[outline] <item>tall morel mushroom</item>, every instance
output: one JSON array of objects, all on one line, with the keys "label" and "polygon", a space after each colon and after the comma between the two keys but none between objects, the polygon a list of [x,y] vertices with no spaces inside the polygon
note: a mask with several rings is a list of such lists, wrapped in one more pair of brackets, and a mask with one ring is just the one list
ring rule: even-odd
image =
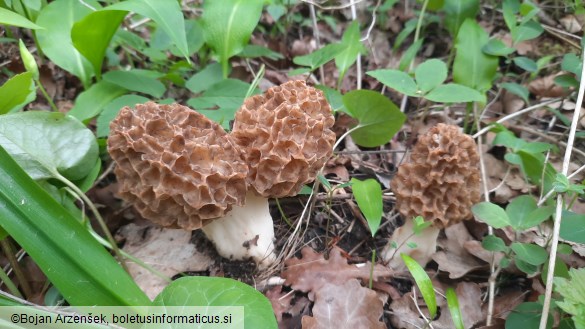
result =
[{"label": "tall morel mushroom", "polygon": [[142,216],[164,226],[191,230],[201,228],[216,247],[219,254],[227,258],[238,259],[252,258],[263,267],[274,261],[273,245],[274,231],[267,198],[296,195],[305,183],[312,181],[331,153],[335,135],[331,130],[334,121],[331,109],[322,93],[300,81],[294,81],[269,89],[265,94],[248,98],[237,113],[232,134],[228,134],[217,124],[189,108],[179,105],[159,105],[151,102],[136,106],[135,111],[125,106],[111,123],[107,149],[117,165],[115,172],[121,185],[120,196],[135,206]]},{"label": "tall morel mushroom", "polygon": [[[396,208],[405,219],[405,224],[395,230],[388,245],[383,249],[382,256],[394,269],[403,268],[400,258],[395,256],[405,252],[424,266],[436,250],[436,240],[441,229],[472,217],[471,206],[480,201],[480,184],[479,157],[476,144],[471,137],[461,132],[457,126],[439,124],[420,137],[411,152],[410,163],[402,164],[392,181],[391,186],[396,198]],[[425,220],[433,223],[419,235],[413,235],[413,217],[422,216]],[[418,246],[414,249],[407,246],[407,242],[414,242]]]}]

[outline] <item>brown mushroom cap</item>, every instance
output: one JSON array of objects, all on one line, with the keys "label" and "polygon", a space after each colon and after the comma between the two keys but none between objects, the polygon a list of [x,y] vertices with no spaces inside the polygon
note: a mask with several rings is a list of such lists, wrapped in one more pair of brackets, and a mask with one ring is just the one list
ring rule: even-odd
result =
[{"label": "brown mushroom cap", "polygon": [[421,215],[426,221],[433,221],[436,226],[440,228],[452,225],[462,220],[471,218],[471,206],[480,201],[480,185],[479,158],[476,145],[473,139],[469,136],[460,132],[457,126],[438,124],[421,137],[413,148],[410,156],[411,162],[401,165],[391,184],[396,197],[396,209],[409,220],[413,217]]},{"label": "brown mushroom cap", "polygon": [[121,186],[119,193],[123,199],[133,204],[142,216],[163,226],[176,227],[190,230],[200,228],[205,222],[222,216],[231,209],[231,204],[242,206],[245,200],[247,167],[242,159],[241,154],[227,134],[219,125],[187,107],[176,104],[164,105],[149,102],[137,105],[135,109],[124,107],[110,125],[111,132],[108,140],[108,151],[117,165],[115,171],[118,180]]},{"label": "brown mushroom cap", "polygon": [[304,81],[291,81],[269,89],[263,94],[248,98],[236,113],[232,134],[235,142],[240,146],[249,169],[247,181],[257,194],[266,197],[282,197],[296,195],[301,189],[303,185],[314,180],[318,171],[331,155],[336,136],[331,129],[334,123],[331,107],[321,91],[306,85]]}]

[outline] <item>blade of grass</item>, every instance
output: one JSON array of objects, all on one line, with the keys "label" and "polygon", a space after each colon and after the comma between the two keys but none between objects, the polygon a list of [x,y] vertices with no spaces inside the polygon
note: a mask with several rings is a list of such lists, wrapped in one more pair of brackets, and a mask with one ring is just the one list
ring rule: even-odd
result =
[{"label": "blade of grass", "polygon": [[446,291],[446,297],[448,306],[456,329],[463,329],[465,328],[463,323],[462,316],[457,296],[453,288],[448,288]]},{"label": "blade of grass", "polygon": [[430,277],[428,276],[423,267],[419,264],[412,258],[405,254],[401,254],[401,257],[414,279],[416,284],[420,291],[426,304],[430,314],[431,320],[435,318],[437,313],[437,304],[436,297]]}]

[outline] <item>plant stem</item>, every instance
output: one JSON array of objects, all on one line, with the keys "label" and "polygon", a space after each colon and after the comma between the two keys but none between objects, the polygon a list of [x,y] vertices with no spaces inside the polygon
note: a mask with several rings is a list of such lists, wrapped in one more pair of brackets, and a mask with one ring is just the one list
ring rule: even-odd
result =
[{"label": "plant stem", "polygon": [[54,112],[58,112],[59,110],[51,98],[48,94],[43,86],[40,81],[40,79],[37,79],[36,82],[39,88],[39,89],[43,95],[47,100],[49,104]]},{"label": "plant stem", "polygon": [[375,264],[376,254],[376,249],[373,249],[372,252],[371,265],[370,269],[369,282],[369,286],[368,284],[369,289],[372,289],[373,285],[373,272]]}]

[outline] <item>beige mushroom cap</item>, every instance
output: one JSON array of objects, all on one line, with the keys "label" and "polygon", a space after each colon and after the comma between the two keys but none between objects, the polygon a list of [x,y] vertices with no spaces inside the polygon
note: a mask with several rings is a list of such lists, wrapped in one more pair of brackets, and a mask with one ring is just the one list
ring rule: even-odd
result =
[{"label": "beige mushroom cap", "polygon": [[476,144],[470,136],[462,133],[457,126],[438,124],[421,137],[413,148],[410,156],[411,162],[401,165],[391,184],[396,197],[396,208],[409,222],[412,218],[420,215],[427,221],[433,221],[434,225],[440,228],[452,225],[458,222],[472,217],[471,206],[480,201],[480,184],[479,157]]},{"label": "beige mushroom cap", "polygon": [[321,91],[306,85],[304,81],[291,81],[269,89],[263,94],[248,98],[236,113],[232,134],[235,142],[241,147],[245,160],[249,167],[247,182],[258,195],[265,197],[281,197],[297,195],[303,185],[314,180],[319,170],[331,155],[336,136],[331,129],[334,123],[334,119],[331,108]]},{"label": "beige mushroom cap", "polygon": [[124,107],[110,125],[110,135],[108,139],[108,150],[116,165],[115,173],[121,186],[119,193],[123,199],[133,204],[142,216],[163,226],[178,227],[190,230],[197,229],[211,220],[222,216],[231,209],[231,205],[243,205],[246,193],[246,178],[248,170],[240,152],[224,130],[217,124],[187,107],[176,104],[163,106],[149,101],[145,104],[138,104],[135,109]]}]

